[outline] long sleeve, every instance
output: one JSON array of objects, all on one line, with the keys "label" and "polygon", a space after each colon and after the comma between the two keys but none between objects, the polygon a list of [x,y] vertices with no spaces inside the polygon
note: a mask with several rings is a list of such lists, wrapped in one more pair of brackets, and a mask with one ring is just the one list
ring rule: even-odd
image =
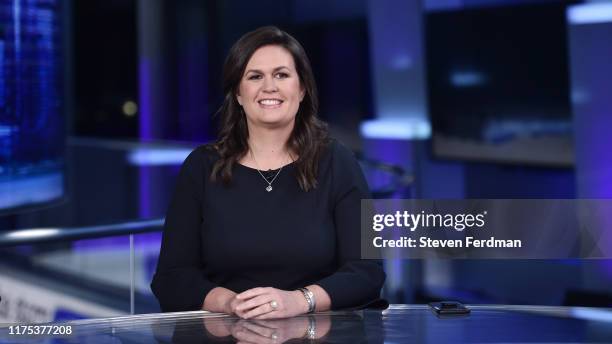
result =
[{"label": "long sleeve", "polygon": [[315,283],[323,288],[330,296],[332,310],[348,308],[360,308],[370,306],[374,304],[381,305],[387,302],[379,299],[381,289],[386,277],[380,261],[372,260],[362,260],[360,256],[361,239],[360,222],[361,199],[366,199],[370,197],[368,187],[360,167],[352,152],[339,144],[335,144],[332,161],[332,189],[333,215],[336,232],[336,239],[337,245],[336,252],[339,269],[331,275]]},{"label": "long sleeve", "polygon": [[205,297],[216,285],[204,277],[201,260],[201,242],[200,231],[203,217],[202,210],[202,201],[205,175],[204,168],[204,153],[198,148],[189,155],[182,166],[177,179],[176,188],[166,216],[160,254],[157,269],[151,285],[152,290],[160,304],[163,312],[197,310],[201,309]]}]

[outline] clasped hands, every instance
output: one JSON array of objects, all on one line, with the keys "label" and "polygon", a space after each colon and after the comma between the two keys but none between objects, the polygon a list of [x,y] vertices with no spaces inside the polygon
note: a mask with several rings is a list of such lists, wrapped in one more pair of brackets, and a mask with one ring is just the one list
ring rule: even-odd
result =
[{"label": "clasped hands", "polygon": [[308,309],[308,305],[301,291],[287,291],[278,289],[271,287],[259,287],[248,290],[236,295],[228,301],[227,307],[228,313],[234,314],[243,319],[271,319],[292,317],[298,315],[306,313]]},{"label": "clasped hands", "polygon": [[206,298],[203,309],[215,312],[222,312],[235,315],[243,319],[275,319],[291,317],[307,313],[308,309],[308,303],[300,290],[290,291],[278,289],[271,287],[258,287],[250,289],[238,294],[228,289],[222,288],[216,288],[212,290]]}]

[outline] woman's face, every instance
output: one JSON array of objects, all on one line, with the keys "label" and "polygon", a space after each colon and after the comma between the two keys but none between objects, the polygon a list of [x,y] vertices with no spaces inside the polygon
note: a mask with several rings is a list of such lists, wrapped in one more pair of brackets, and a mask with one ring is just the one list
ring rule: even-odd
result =
[{"label": "woman's face", "polygon": [[268,127],[281,127],[289,125],[293,125],[300,103],[304,97],[304,91],[301,86],[299,78],[292,55],[284,47],[273,45],[268,45],[257,49],[248,62],[238,90],[237,99],[244,110],[249,124]]}]

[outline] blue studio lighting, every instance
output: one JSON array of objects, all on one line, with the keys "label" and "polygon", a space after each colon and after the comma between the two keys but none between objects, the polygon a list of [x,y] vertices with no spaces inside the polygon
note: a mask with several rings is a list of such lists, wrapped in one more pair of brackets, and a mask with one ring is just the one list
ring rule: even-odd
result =
[{"label": "blue studio lighting", "polygon": [[612,22],[612,3],[592,3],[588,4],[585,4],[570,6],[567,11],[567,19],[570,24],[594,24],[599,23]]},{"label": "blue studio lighting", "polygon": [[127,160],[131,165],[140,166],[150,166],[173,165],[180,165],[185,160],[192,150],[192,149],[177,148],[173,149],[145,148],[139,148],[128,153]]},{"label": "blue studio lighting", "polygon": [[390,117],[388,118],[377,118],[379,119],[365,121],[361,123],[360,130],[362,137],[372,139],[392,139],[417,140],[426,139],[431,136],[431,128],[430,124],[427,120],[418,118],[404,118]]},{"label": "blue studio lighting", "polygon": [[570,310],[570,315],[574,317],[579,319],[596,321],[612,323],[612,312],[607,309],[598,309],[579,307],[577,307]]},{"label": "blue studio lighting", "polygon": [[453,86],[458,87],[470,87],[482,85],[486,82],[486,77],[482,73],[474,72],[454,72],[450,77],[450,81]]}]

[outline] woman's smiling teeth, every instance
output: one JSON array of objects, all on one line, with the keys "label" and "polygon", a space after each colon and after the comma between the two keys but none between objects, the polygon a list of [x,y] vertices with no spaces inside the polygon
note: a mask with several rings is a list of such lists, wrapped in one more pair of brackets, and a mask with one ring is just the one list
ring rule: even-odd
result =
[{"label": "woman's smiling teeth", "polygon": [[262,99],[257,102],[265,107],[276,107],[280,105],[283,101],[279,99]]},{"label": "woman's smiling teeth", "polygon": [[263,99],[259,101],[259,104],[266,105],[278,105],[283,102],[282,100],[278,99]]}]

